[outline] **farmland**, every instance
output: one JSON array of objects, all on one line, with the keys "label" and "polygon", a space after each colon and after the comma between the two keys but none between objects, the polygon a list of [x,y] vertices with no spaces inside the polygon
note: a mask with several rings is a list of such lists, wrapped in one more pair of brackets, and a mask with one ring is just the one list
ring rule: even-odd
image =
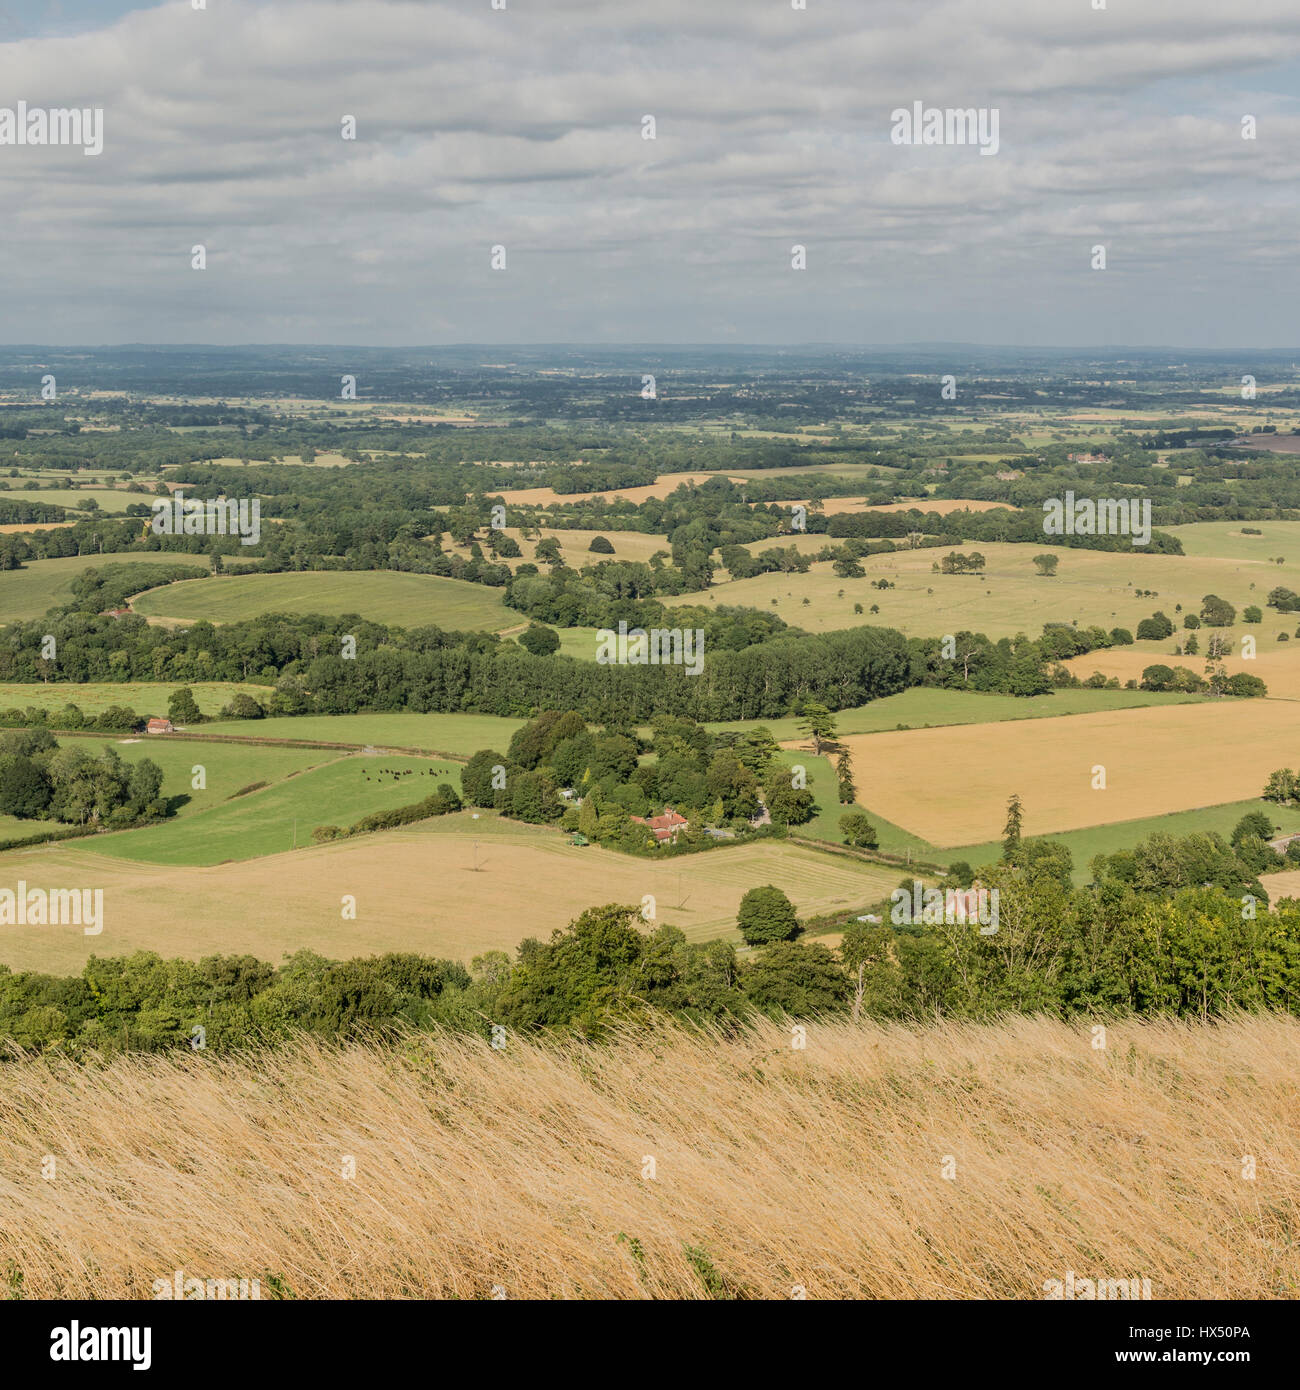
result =
[{"label": "farmland", "polygon": [[[545,938],[594,902],[621,901],[639,906],[647,893],[656,896],[658,920],[677,924],[693,939],[735,938],[735,911],[743,893],[757,882],[778,881],[806,914],[864,906],[887,896],[899,877],[896,870],[794,846],[770,843],[731,847],[663,863],[635,859],[596,847],[574,848],[559,832],[464,812],[392,831],[288,851],[296,793],[285,790],[270,818],[256,811],[246,821],[224,820],[222,846],[260,856],[235,864],[213,864],[201,834],[187,836],[187,852],[208,857],[209,867],[178,867],[170,850],[167,862],[153,863],[92,849],[85,842],[6,852],[3,880],[103,888],[105,930],[87,938],[78,927],[0,927],[0,959],[16,969],[78,971],[90,953],[118,955],[144,949],[195,959],[214,952],[249,953],[272,961],[305,945],[336,959],[397,949],[464,960],[489,949],[509,950],[527,936]],[[340,905],[346,894],[356,898],[357,919],[344,919]],[[320,823],[323,803],[314,799],[302,824]],[[223,808],[187,822],[198,830]],[[102,841],[152,834],[134,830]],[[285,786],[310,785],[306,774]]]},{"label": "farmland", "polygon": [[[1173,616],[1179,603],[1185,611],[1198,611],[1205,593],[1217,593],[1238,607],[1261,603],[1269,588],[1284,581],[1275,565],[1247,559],[1056,549],[1060,568],[1053,578],[1040,577],[1031,560],[1040,548],[1023,544],[985,543],[956,547],[963,552],[979,551],[988,562],[983,575],[951,575],[934,572],[942,553],[931,549],[885,553],[863,558],[864,578],[846,579],[836,576],[829,562],[816,562],[806,574],[776,572],[715,585],[704,598],[708,603],[744,605],[774,611],[792,625],[820,633],[869,621],[919,637],[970,630],[997,637],[1039,633],[1045,621],[1135,629],[1139,621],[1159,608]],[[668,605],[700,602],[699,594],[667,598]],[[880,591],[871,585],[878,579],[887,579],[897,587]],[[863,605],[867,616],[854,614],[855,603]],[[1135,596],[1136,589],[1151,590],[1153,595]]]},{"label": "farmland", "polygon": [[[101,568],[107,563],[103,555],[83,555],[71,557],[31,561],[23,570],[0,571],[0,613],[6,621],[31,619],[42,616],[54,605],[68,602],[72,595],[72,580],[87,568]],[[131,557],[135,563],[174,566],[177,556],[147,553]],[[184,561],[200,567],[208,563],[205,556],[187,556]]]},{"label": "farmland", "polygon": [[468,756],[484,747],[504,748],[524,720],[477,714],[429,714],[402,712],[391,714],[279,717],[243,721],[221,720],[202,726],[199,732],[259,739],[301,739],[382,747],[417,748]]},{"label": "farmland", "polygon": [[[90,714],[100,714],[111,706],[126,706],[145,716],[166,714],[170,696],[183,685],[172,682],[69,683],[55,682],[37,684],[0,682],[0,711],[12,708],[23,710],[32,707],[54,711],[71,703]],[[184,687],[191,690],[201,712],[209,716],[215,715],[238,693],[245,693],[261,699],[269,698],[272,692],[269,687],[243,682],[195,682]]]},{"label": "farmland", "polygon": [[[240,788],[228,787],[224,799],[181,823],[166,823],[94,837],[84,845],[88,852],[155,864],[202,866],[241,861],[279,853],[309,841],[313,828],[326,823],[345,827],[366,815],[412,804],[430,795],[440,780],[458,785],[458,766],[429,760],[398,756],[344,757],[307,771],[312,756],[305,751],[276,749],[267,752],[296,754],[303,770],[292,770],[274,785],[236,795]],[[237,763],[246,773],[260,771],[265,782],[277,760],[264,757],[263,750],[239,747]],[[194,757],[204,759],[215,745],[207,744]]]},{"label": "farmland", "polygon": [[[1172,707],[1126,710],[1067,718],[851,736],[843,741],[852,749],[860,784],[871,783],[870,804],[908,830],[939,846],[955,846],[998,836],[1009,796],[1022,796],[1028,832],[1041,835],[1219,805],[1257,797],[1271,771],[1294,761],[1295,709],[1288,701],[1246,700]],[[1093,790],[1094,768],[1105,767],[1106,789]]]},{"label": "farmland", "polygon": [[503,606],[499,592],[482,585],[428,575],[385,572],[308,572],[214,577],[208,579],[179,581],[144,593],[133,600],[132,609],[144,615],[192,621],[232,622],[270,612],[352,614],[378,622],[407,627],[435,625],[450,630],[494,631],[519,624],[518,617]]}]

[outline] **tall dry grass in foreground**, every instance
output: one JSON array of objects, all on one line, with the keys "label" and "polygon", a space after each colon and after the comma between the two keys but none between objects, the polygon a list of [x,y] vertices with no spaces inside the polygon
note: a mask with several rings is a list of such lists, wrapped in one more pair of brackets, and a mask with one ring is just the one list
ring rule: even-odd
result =
[{"label": "tall dry grass in foreground", "polygon": [[[1153,1297],[1294,1297],[1300,1285],[1296,1195],[1300,1160],[1300,1020],[1245,1016],[1218,1026],[1169,1022],[1112,1023],[1105,1050],[1093,1050],[1089,1028],[1024,1017],[993,1026],[809,1025],[805,1051],[771,1023],[731,1040],[665,1026],[597,1047],[511,1042],[504,1053],[461,1035],[339,1050],[309,1043],[243,1060],[141,1056],[94,1068],[34,1060],[0,1067],[0,1267],[22,1270],[24,1296],[150,1296],[150,1282],[177,1269],[206,1279],[278,1275],[297,1297],[485,1297],[498,1284],[512,1297],[691,1298],[714,1295],[848,1297],[1042,1298],[1044,1281],[1066,1276],[1149,1278]],[[1243,1178],[1243,1155],[1255,1156],[1257,1178]],[[52,1181],[40,1175],[45,1154],[58,1162]],[[644,1157],[654,1156],[657,1177],[642,1178]],[[340,1176],[350,1154],[356,1177]]]}]

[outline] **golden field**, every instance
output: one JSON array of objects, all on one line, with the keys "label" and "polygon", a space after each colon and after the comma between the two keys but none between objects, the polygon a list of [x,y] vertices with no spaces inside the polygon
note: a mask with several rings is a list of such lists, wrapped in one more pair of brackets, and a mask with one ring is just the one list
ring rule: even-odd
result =
[{"label": "golden field", "polygon": [[[1015,792],[1023,798],[1026,834],[1042,835],[1258,797],[1271,771],[1300,762],[1296,711],[1291,702],[1255,699],[1218,701],[1019,721],[847,736],[842,740],[852,751],[858,784],[874,811],[935,845],[951,846],[1001,838],[1007,800]],[[1100,764],[1106,769],[1106,790],[1092,790],[1093,766]]]},{"label": "golden field", "polygon": [[1300,1161],[1300,1022],[1286,1015],[1203,1023],[1112,1021],[1099,1051],[1088,1026],[1022,1016],[992,1025],[891,1026],[808,1022],[805,1050],[792,1050],[790,1029],[768,1021],[731,1036],[658,1024],[597,1046],[508,1039],[502,1052],[476,1037],[440,1035],[338,1049],[308,1042],[228,1060],[179,1051],[83,1067],[49,1058],[0,1065],[0,1264],[28,1298],[149,1298],[156,1278],[256,1278],[297,1298],[488,1299],[497,1286],[511,1299],[1043,1299],[1048,1281],[1076,1277],[1148,1280],[1152,1299],[1293,1299],[1300,1290],[1300,1246],[1295,1239]]},{"label": "golden field", "polygon": [[[887,896],[899,878],[896,870],[786,844],[751,844],[655,863],[595,847],[574,848],[560,832],[461,813],[400,829],[214,867],[177,867],[123,860],[75,847],[77,841],[9,851],[0,857],[0,887],[103,888],[103,933],[87,937],[78,926],[0,925],[0,965],[57,973],[78,973],[89,955],[121,955],[142,949],[191,958],[217,953],[249,953],[274,962],[305,945],[334,959],[399,949],[467,961],[488,949],[512,950],[525,936],[547,938],[593,904],[617,901],[637,905],[647,893],[656,897],[657,920],[681,927],[691,939],[732,936],[740,898],[755,883],[778,882],[802,914],[863,906]],[[356,920],[342,918],[342,896],[356,897]],[[308,839],[310,826],[299,826],[300,839]]]},{"label": "golden field", "polygon": [[[1241,672],[1259,677],[1267,684],[1269,698],[1300,699],[1300,640],[1276,641],[1276,630],[1292,632],[1299,614],[1285,615],[1292,623],[1281,622],[1270,612],[1268,622],[1260,625],[1239,625],[1232,630],[1233,646],[1222,665],[1229,675]],[[1141,682],[1143,670],[1152,665],[1183,666],[1200,676],[1204,675],[1207,630],[1203,628],[1196,633],[1200,650],[1197,655],[1174,655],[1173,646],[1181,644],[1189,634],[1182,632],[1168,639],[1100,650],[1067,660],[1063,664],[1081,679],[1086,679],[1096,671],[1125,683],[1129,678]],[[1247,659],[1242,657],[1241,635],[1254,634],[1257,639],[1256,657]]]}]

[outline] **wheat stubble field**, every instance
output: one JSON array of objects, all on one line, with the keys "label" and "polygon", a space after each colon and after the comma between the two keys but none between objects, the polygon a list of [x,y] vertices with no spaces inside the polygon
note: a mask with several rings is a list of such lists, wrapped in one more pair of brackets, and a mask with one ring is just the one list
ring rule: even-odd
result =
[{"label": "wheat stubble field", "polygon": [[[152,1281],[180,1268],[200,1278],[257,1278],[296,1297],[486,1298],[497,1285],[510,1297],[581,1299],[807,1297],[1042,1299],[1046,1281],[1066,1277],[1149,1279],[1153,1298],[1288,1298],[1300,1291],[1300,1248],[1295,1239],[1300,1177],[1300,1021],[1256,1015],[1217,1024],[1115,1021],[1099,1051],[1088,1027],[1023,1016],[995,1025],[809,1023],[805,1051],[792,1050],[789,1030],[769,1021],[730,1037],[664,1024],[626,1032],[604,1047],[510,1039],[505,1052],[462,1034],[337,1049],[309,1042],[232,1061],[187,1055],[123,1057],[101,1068],[30,1059],[0,1066],[0,1267],[27,1297],[149,1297]],[[54,1180],[41,1177],[46,1154],[58,1165]]]},{"label": "wheat stubble field", "polygon": [[[851,749],[856,766],[873,769],[872,807],[891,821],[937,845],[970,844],[972,834],[998,835],[1010,795],[1023,797],[1027,832],[1040,835],[1184,811],[1257,797],[1272,770],[1295,763],[1296,704],[1289,700],[1244,699],[1156,708],[1130,709],[1009,723],[959,726],[849,736],[842,741]],[[1097,767],[1105,769],[1105,788],[1093,786]]]}]

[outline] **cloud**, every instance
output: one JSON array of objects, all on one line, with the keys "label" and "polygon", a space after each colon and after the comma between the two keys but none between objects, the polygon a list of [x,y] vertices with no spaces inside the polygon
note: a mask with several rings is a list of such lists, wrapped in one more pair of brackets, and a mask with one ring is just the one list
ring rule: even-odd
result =
[{"label": "cloud", "polygon": [[[0,147],[0,205],[7,210],[0,281],[7,341],[367,342],[621,340],[884,341],[890,339],[1277,345],[1294,341],[1294,235],[1300,11],[1291,0],[1262,0],[1245,11],[1214,0],[1127,0],[1106,10],[1041,0],[812,0],[798,12],[779,0],[658,0],[646,7],[593,0],[462,4],[215,0],[202,12],[176,0],[76,33],[0,42],[0,105],[103,106],[106,151]],[[891,144],[890,111],[919,100],[934,106],[997,107],[1000,152]],[[1094,241],[1113,246],[1107,272],[1087,270]],[[507,245],[509,270],[489,270],[490,246]],[[208,271],[188,269],[192,244],[208,247]],[[793,243],[808,246],[808,271],[789,269]],[[1241,117],[1257,117],[1258,139],[1241,139]],[[356,117],[357,140],[340,138],[343,116]],[[640,138],[645,114],[656,117],[657,139]],[[1192,308],[1187,285],[1209,296]]]}]

